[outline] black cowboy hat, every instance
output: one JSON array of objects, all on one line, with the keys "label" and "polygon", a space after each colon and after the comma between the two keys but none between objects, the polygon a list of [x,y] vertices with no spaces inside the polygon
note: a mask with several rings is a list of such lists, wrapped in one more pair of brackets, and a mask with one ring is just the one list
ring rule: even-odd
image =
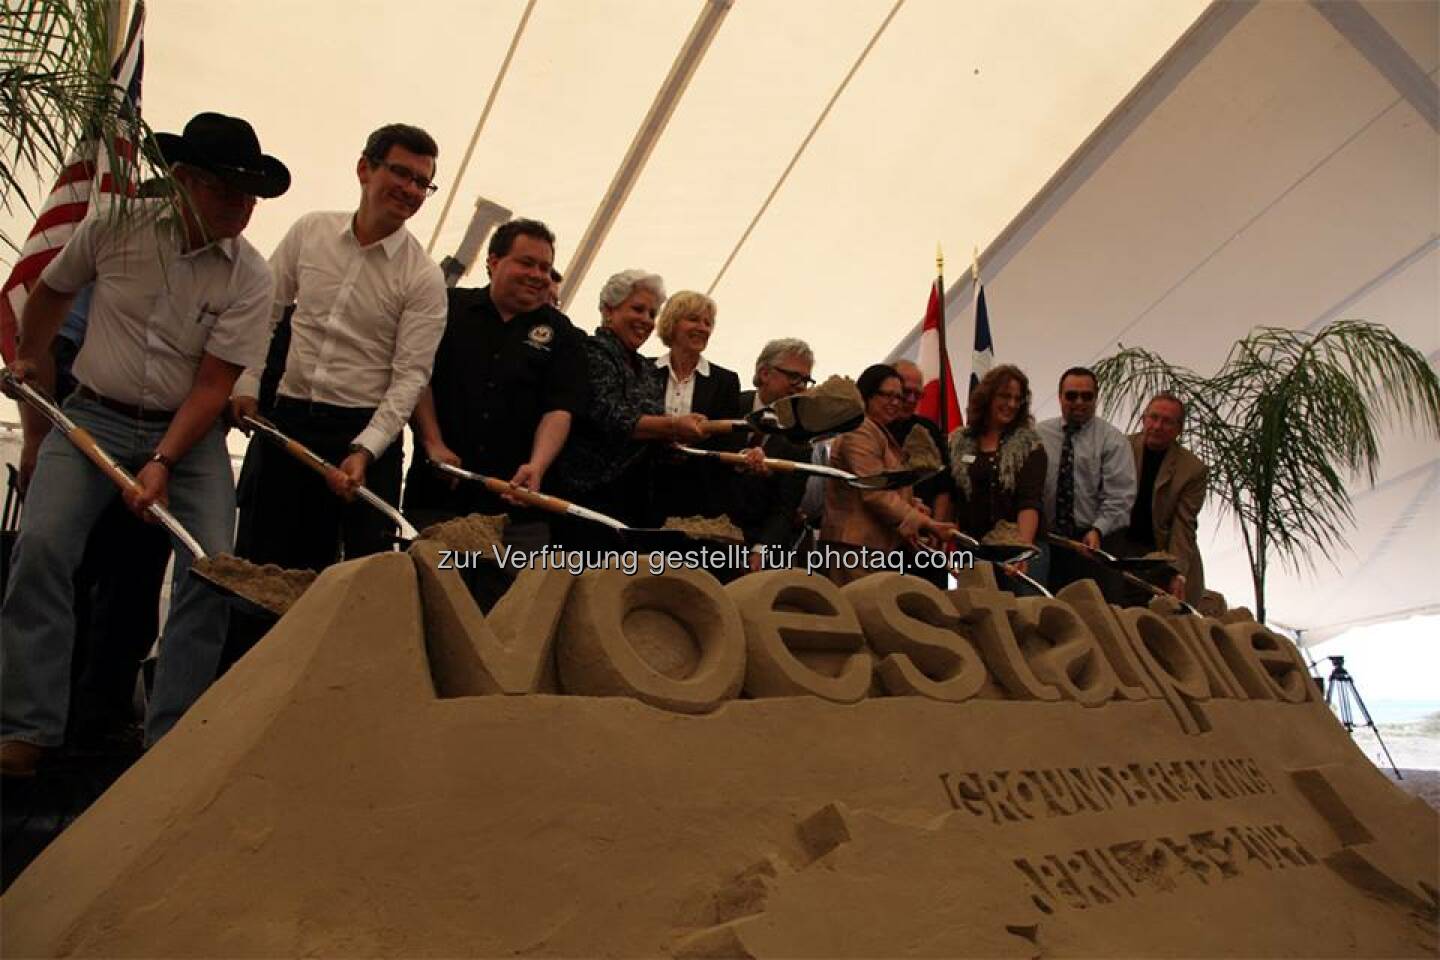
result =
[{"label": "black cowboy hat", "polygon": [[262,153],[257,136],[249,123],[241,119],[210,112],[196,114],[186,125],[182,135],[155,133],[154,142],[165,162],[171,165],[182,163],[212,172],[234,187],[259,197],[271,198],[279,196],[289,188],[291,179],[288,169],[278,159]]}]

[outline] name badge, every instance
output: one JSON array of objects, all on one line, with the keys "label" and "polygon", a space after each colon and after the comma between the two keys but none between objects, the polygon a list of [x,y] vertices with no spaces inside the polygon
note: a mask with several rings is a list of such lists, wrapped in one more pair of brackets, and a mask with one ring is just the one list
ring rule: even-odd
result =
[{"label": "name badge", "polygon": [[974,454],[966,454],[961,457],[961,462],[964,464],[971,464],[975,462],[977,458]]}]

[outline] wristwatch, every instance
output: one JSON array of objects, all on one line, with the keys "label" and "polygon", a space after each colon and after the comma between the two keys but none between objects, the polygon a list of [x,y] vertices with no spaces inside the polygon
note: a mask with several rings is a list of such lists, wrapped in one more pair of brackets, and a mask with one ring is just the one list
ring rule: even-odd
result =
[{"label": "wristwatch", "polygon": [[352,454],[355,453],[362,453],[366,455],[368,461],[373,462],[375,458],[374,454],[366,447],[362,444],[358,443],[351,443],[348,447],[348,452]]},{"label": "wristwatch", "polygon": [[158,463],[165,467],[168,471],[173,471],[176,463],[174,459],[158,451],[153,453],[148,462]]}]

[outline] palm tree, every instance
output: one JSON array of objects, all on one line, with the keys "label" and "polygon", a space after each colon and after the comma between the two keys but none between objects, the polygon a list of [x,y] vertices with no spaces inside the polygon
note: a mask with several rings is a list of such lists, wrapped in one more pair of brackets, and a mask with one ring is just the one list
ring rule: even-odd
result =
[{"label": "palm tree", "polygon": [[1379,460],[1379,428],[1394,423],[1417,427],[1440,438],[1440,381],[1423,356],[1382,325],[1359,321],[1339,321],[1314,334],[1262,326],[1235,344],[1217,374],[1207,378],[1141,348],[1124,348],[1094,367],[1107,411],[1135,416],[1154,393],[1168,391],[1185,400],[1187,443],[1209,467],[1210,484],[1224,515],[1231,512],[1240,523],[1252,575],[1257,620],[1265,621],[1265,582],[1272,555],[1293,569],[1312,568],[1314,548],[1328,551],[1345,546],[1345,531],[1354,521],[1347,481],[1363,473],[1373,484]]},{"label": "palm tree", "polygon": [[[35,213],[35,178],[40,178],[42,191],[50,188],[46,181],[63,168],[82,140],[95,139],[104,147],[111,172],[136,183],[142,158],[130,159],[114,147],[118,138],[133,144],[147,144],[149,131],[141,119],[124,106],[123,91],[110,81],[109,70],[119,14],[117,0],[7,0],[11,9],[0,15],[0,203],[7,211],[19,206]],[[19,239],[0,234],[5,243],[15,248]],[[123,196],[114,213],[123,217]]]}]

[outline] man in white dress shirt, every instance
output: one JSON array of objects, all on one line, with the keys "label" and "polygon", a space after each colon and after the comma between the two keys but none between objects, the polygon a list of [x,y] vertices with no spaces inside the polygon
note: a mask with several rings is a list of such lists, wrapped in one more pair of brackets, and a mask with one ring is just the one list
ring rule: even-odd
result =
[{"label": "man in white dress shirt", "polygon": [[[399,435],[431,373],[434,354],[445,325],[447,301],[443,274],[404,225],[434,190],[437,146],[425,130],[393,123],[371,133],[356,168],[362,196],[357,211],[310,213],[296,222],[269,259],[275,282],[274,321],[293,303],[290,345],[272,416],[278,428],[338,466],[324,480],[284,452],[263,443],[252,443],[240,482],[240,527],[236,552],[252,561],[319,570],[343,557],[352,558],[390,549],[394,530],[390,520],[361,502],[347,502],[362,483],[392,505],[399,502],[402,463]],[[256,409],[261,368],[248,369],[235,388],[232,413],[237,420]]]},{"label": "man in white dress shirt", "polygon": [[[77,291],[94,283],[87,333],[72,370],[78,385],[64,405],[69,417],[137,478],[139,488],[123,496],[139,515],[163,501],[208,554],[230,549],[234,518],[233,480],[220,416],[240,371],[263,358],[266,320],[274,285],[261,255],[241,237],[259,196],[276,197],[288,188],[291,176],[281,162],[263,154],[253,129],[244,120],[204,112],[187,123],[183,135],[156,134],[156,142],[184,199],[137,200],[133,216],[121,221],[96,208],[42,274],[21,318],[22,341],[10,371],[19,379],[53,390],[52,341]],[[0,770],[6,776],[31,776],[42,755],[65,740],[74,631],[74,577],[92,527],[119,492],[107,477],[35,411],[22,404],[26,447],[38,450],[0,623]],[[162,737],[214,678],[226,631],[228,602],[189,576],[190,553],[176,550],[172,596],[146,721],[146,743]]]}]

